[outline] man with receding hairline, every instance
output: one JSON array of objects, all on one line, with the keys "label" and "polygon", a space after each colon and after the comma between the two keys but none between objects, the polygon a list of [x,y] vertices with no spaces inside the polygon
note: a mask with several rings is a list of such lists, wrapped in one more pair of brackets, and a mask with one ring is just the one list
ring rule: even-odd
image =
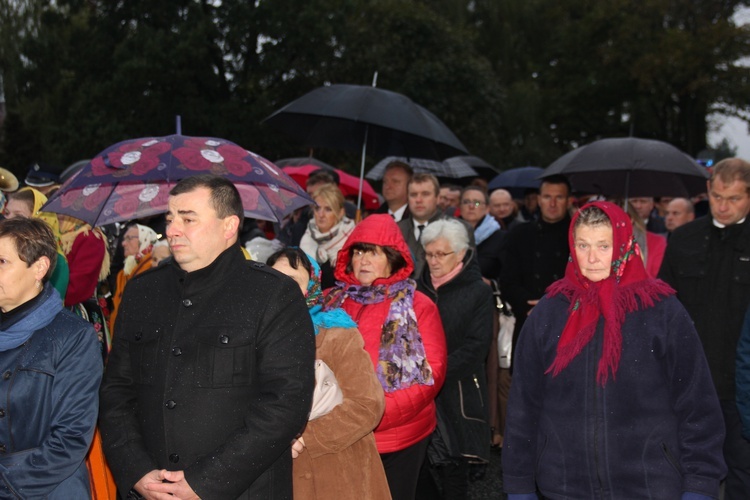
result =
[{"label": "man with receding hairline", "polygon": [[125,290],[116,323],[117,331],[100,392],[100,427],[106,456],[122,498],[239,499],[287,499],[292,497],[291,442],[306,424],[313,393],[315,347],[313,330],[304,298],[295,282],[260,263],[247,261],[237,241],[244,210],[237,189],[224,177],[205,175],[182,179],[170,193],[166,233],[174,261],[133,278]]},{"label": "man with receding hairline", "polygon": [[666,205],[665,224],[667,231],[671,234],[674,230],[683,225],[694,220],[695,216],[694,206],[690,200],[686,198],[674,198]]},{"label": "man with receding hairline", "polygon": [[724,415],[726,427],[724,455],[729,470],[725,484],[725,500],[750,499],[750,443],[742,437],[740,418],[736,403],[735,372],[735,358],[744,315],[750,302],[750,226],[747,222],[747,216],[750,211],[750,162],[737,158],[729,158],[716,164],[707,186],[709,198],[710,214],[676,228],[671,234],[658,277],[675,287],[678,297],[688,311],[701,339]]}]

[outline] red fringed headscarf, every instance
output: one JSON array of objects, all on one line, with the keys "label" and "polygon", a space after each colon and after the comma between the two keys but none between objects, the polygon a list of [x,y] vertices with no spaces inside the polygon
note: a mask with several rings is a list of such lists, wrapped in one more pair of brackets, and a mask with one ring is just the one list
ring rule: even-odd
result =
[{"label": "red fringed headscarf", "polygon": [[556,376],[577,356],[593,337],[600,316],[604,317],[603,351],[598,365],[597,380],[604,387],[611,371],[613,379],[618,369],[622,344],[622,328],[626,313],[653,306],[660,299],[676,292],[663,281],[651,278],[647,275],[638,246],[634,238],[631,221],[626,213],[618,206],[609,202],[593,202],[584,206],[581,210],[594,206],[605,212],[611,222],[613,233],[612,269],[609,277],[596,283],[583,276],[576,258],[574,228],[580,212],[573,216],[569,232],[569,244],[571,255],[563,278],[549,286],[546,293],[551,297],[561,293],[570,300],[569,317],[558,342],[556,358],[546,372]]}]

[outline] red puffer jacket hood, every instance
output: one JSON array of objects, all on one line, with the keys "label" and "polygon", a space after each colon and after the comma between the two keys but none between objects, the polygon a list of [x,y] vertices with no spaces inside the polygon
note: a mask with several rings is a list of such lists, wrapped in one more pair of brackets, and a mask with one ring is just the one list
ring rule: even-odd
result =
[{"label": "red puffer jacket hood", "polygon": [[406,260],[406,266],[387,278],[376,279],[373,285],[391,284],[407,279],[412,273],[414,266],[410,251],[399,228],[391,216],[387,214],[375,214],[369,216],[357,225],[338,254],[334,278],[347,284],[360,284],[352,273],[345,273],[350,260],[349,249],[356,243],[366,243],[378,245],[384,247],[388,246],[397,250]]}]

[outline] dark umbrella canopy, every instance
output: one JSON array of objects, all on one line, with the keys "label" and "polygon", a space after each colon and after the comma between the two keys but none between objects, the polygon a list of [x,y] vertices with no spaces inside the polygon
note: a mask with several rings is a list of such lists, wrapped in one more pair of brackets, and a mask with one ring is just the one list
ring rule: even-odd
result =
[{"label": "dark umbrella canopy", "polygon": [[505,189],[512,193],[514,198],[522,198],[526,189],[539,189],[542,181],[538,178],[544,173],[544,168],[533,166],[527,166],[506,170],[495,177],[488,183],[488,190]]},{"label": "dark umbrella canopy", "polygon": [[444,123],[433,114],[401,94],[371,86],[337,84],[318,88],[288,104],[268,117],[265,122],[305,145],[353,151],[361,151],[366,140],[366,152],[374,156],[383,157],[391,155],[442,160],[449,157],[467,153],[466,148]]},{"label": "dark umbrella canopy", "polygon": [[543,177],[558,174],[562,174],[568,177],[575,191],[602,195],[624,197],[664,196],[689,197],[705,192],[708,172],[693,159],[682,151],[667,143],[655,140],[634,138],[630,137],[602,139],[568,152],[550,165],[543,173]]}]

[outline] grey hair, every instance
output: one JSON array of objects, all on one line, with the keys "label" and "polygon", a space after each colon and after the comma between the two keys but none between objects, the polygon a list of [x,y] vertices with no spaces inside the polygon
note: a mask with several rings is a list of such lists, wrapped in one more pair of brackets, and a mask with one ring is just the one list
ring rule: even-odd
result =
[{"label": "grey hair", "polygon": [[580,210],[578,217],[575,222],[574,226],[574,230],[582,225],[591,226],[598,226],[603,225],[612,228],[612,222],[604,211],[598,207],[594,206],[590,206]]},{"label": "grey hair", "polygon": [[460,252],[469,248],[469,238],[466,227],[462,223],[455,219],[443,219],[431,223],[423,230],[420,241],[423,247],[432,242],[440,238],[444,238],[450,243],[451,247],[454,252]]}]

